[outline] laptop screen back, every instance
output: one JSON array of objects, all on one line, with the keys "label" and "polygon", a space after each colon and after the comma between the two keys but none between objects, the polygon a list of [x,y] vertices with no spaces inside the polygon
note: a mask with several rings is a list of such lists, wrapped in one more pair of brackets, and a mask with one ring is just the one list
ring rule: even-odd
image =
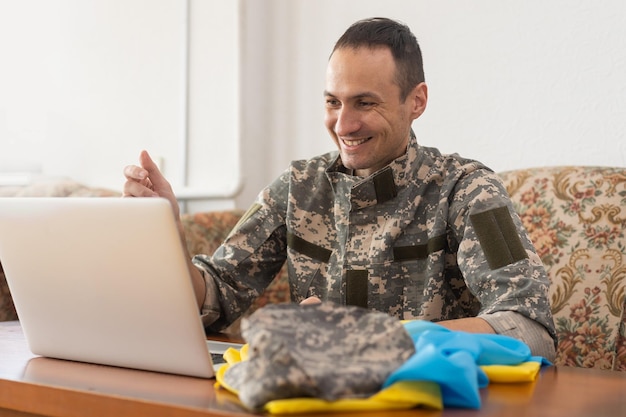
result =
[{"label": "laptop screen back", "polygon": [[21,324],[32,352],[41,356],[211,378],[214,373],[190,279],[184,252],[170,205],[166,200],[158,198],[0,198],[0,257]]}]

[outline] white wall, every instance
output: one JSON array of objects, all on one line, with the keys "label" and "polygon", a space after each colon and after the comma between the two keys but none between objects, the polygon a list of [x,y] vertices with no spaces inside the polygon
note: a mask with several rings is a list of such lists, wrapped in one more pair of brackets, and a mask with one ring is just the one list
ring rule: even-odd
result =
[{"label": "white wall", "polygon": [[66,176],[94,185],[121,188],[123,166],[136,160],[139,150],[145,148],[161,160],[164,171],[180,195],[230,195],[239,191],[237,198],[190,205],[189,210],[236,205],[243,208],[250,204],[259,190],[286,168],[291,159],[310,157],[334,147],[322,125],[324,76],[327,59],[334,42],[354,20],[379,14],[408,22],[422,45],[430,97],[427,112],[414,124],[420,143],[481,160],[496,170],[555,164],[626,165],[626,4],[619,0],[592,2],[585,0],[339,0],[0,0],[0,171],[35,170],[47,176]]},{"label": "white wall", "polygon": [[[438,0],[341,0],[277,0],[269,1],[245,0],[243,67],[248,69],[254,61],[254,71],[244,70],[242,86],[243,99],[242,142],[244,148],[262,149],[260,144],[274,143],[273,153],[260,159],[256,151],[243,162],[247,169],[269,176],[249,179],[238,203],[245,205],[263,184],[286,167],[290,159],[305,158],[333,148],[332,144],[322,125],[324,74],[327,59],[335,41],[352,22],[365,17],[386,16],[404,21],[412,28],[422,47],[430,97],[426,113],[413,124],[421,144],[481,160],[496,170],[502,170],[543,165],[574,164],[626,166],[626,3],[619,0],[592,2],[585,0]],[[258,15],[264,16],[264,25],[259,22]]]},{"label": "white wall", "polygon": [[238,102],[239,16],[238,3],[230,0],[0,0],[0,51],[2,58],[0,69],[0,171],[29,171],[52,177],[68,177],[93,185],[121,189],[123,182],[122,170],[125,165],[136,162],[141,149],[148,149],[160,163],[164,172],[181,195],[230,195],[239,188],[239,106]]}]

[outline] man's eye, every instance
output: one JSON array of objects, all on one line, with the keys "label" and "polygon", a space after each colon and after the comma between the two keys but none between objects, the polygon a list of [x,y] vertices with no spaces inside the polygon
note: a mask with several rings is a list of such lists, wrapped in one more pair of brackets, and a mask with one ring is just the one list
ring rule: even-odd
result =
[{"label": "man's eye", "polygon": [[375,103],[374,102],[362,101],[360,103],[359,101],[359,106],[362,107],[370,107],[375,105]]},{"label": "man's eye", "polygon": [[328,106],[335,107],[339,105],[339,101],[335,99],[326,99],[326,105]]}]

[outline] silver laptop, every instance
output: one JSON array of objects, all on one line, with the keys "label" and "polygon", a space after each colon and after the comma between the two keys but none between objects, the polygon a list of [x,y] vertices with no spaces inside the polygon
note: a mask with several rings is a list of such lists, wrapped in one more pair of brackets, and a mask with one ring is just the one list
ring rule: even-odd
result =
[{"label": "silver laptop", "polygon": [[218,343],[208,345],[197,307],[182,245],[168,200],[157,198],[13,198],[0,198],[0,258],[21,324],[31,351],[35,354],[54,358],[208,378],[214,377],[215,369],[210,350],[219,357],[230,344]]}]

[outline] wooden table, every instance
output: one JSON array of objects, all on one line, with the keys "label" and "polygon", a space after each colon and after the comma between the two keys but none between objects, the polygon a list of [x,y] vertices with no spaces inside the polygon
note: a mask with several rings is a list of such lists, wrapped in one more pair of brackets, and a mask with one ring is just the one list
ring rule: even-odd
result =
[{"label": "wooden table", "polygon": [[[241,415],[247,414],[232,394],[214,388],[214,380],[209,380],[65,361],[34,356],[29,350],[18,322],[0,322],[0,416],[18,417],[47,416],[118,416],[183,417]],[[551,367],[543,369],[535,383],[493,384],[480,392],[483,404],[480,410],[448,409],[443,411],[421,410],[397,411],[382,414],[396,417],[415,416],[436,416],[477,417],[488,416],[595,417],[626,416],[626,373],[564,367]]]}]

